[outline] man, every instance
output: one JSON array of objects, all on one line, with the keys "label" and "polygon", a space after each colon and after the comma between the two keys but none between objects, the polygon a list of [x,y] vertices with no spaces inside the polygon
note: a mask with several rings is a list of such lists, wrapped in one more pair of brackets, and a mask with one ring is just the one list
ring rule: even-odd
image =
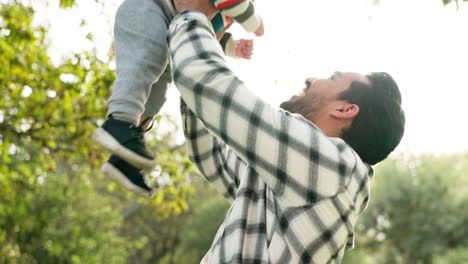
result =
[{"label": "man", "polygon": [[373,175],[372,165],[384,159],[400,142],[404,128],[404,114],[401,108],[401,98],[397,85],[389,75],[384,73],[375,73],[365,76],[360,74],[336,72],[328,79],[307,79],[305,91],[280,105],[283,109],[273,108],[252,93],[227,67],[221,50],[207,19],[215,12],[207,0],[176,0],[175,4],[180,14],[175,17],[170,26],[169,33],[172,73],[183,100],[181,108],[185,133],[190,157],[202,173],[232,204],[214,239],[212,246],[203,259],[201,263],[340,263],[345,249],[353,246],[354,228],[358,217],[368,204],[370,182]]}]

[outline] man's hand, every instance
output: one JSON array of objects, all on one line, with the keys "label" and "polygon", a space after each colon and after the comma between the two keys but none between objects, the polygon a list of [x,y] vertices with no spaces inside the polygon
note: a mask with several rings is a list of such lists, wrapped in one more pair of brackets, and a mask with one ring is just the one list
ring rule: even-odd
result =
[{"label": "man's hand", "polygon": [[198,11],[203,13],[209,18],[210,18],[215,14],[218,12],[213,5],[213,3],[209,0],[174,0],[174,4],[176,8],[176,9],[179,13],[185,11],[189,10],[193,10]]}]

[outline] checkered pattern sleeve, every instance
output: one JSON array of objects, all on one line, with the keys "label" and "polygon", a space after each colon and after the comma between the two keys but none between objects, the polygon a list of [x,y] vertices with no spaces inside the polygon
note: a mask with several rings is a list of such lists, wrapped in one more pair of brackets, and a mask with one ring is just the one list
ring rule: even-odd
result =
[{"label": "checkered pattern sleeve", "polygon": [[221,141],[208,132],[201,122],[186,105],[182,100],[181,103],[181,110],[183,127],[189,156],[191,161],[195,163],[202,174],[208,181],[214,185],[217,190],[230,200],[234,200],[240,181],[239,176],[246,168],[246,164]]},{"label": "checkered pattern sleeve", "polygon": [[171,67],[174,81],[187,105],[210,132],[224,142],[241,158],[252,167],[286,206],[303,206],[334,196],[343,188],[356,163],[356,156],[352,149],[341,140],[337,139],[332,140],[325,135],[313,124],[304,118],[270,106],[250,91],[227,67],[222,51],[206,18],[202,13],[191,11],[179,14],[172,22],[169,31],[169,37],[171,56]]},{"label": "checkered pattern sleeve", "polygon": [[215,7],[220,11],[222,15],[227,16],[231,18],[238,23],[248,32],[254,32],[261,26],[262,20],[260,16],[256,13],[254,5],[251,0],[214,0],[213,2]]}]

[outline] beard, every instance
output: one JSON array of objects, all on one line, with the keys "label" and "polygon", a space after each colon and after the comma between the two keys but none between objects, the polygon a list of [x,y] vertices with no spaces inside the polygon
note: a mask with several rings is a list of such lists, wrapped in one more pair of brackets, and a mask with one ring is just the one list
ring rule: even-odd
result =
[{"label": "beard", "polygon": [[313,95],[311,95],[307,98],[304,96],[297,99],[293,99],[284,102],[280,104],[280,108],[289,112],[299,114],[309,120],[313,120],[316,115],[320,110],[322,108],[323,102]]}]

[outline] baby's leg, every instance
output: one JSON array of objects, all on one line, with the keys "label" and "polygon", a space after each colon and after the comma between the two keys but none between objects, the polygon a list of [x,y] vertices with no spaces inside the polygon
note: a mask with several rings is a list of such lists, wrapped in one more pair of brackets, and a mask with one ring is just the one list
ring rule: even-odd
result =
[{"label": "baby's leg", "polygon": [[117,76],[109,102],[109,106],[108,115],[112,114],[114,118],[138,124],[139,116],[143,114],[150,92],[152,83],[166,82],[159,79],[164,72],[168,64],[168,54],[167,31],[171,18],[169,13],[162,4],[165,1],[155,0],[125,0],[119,8],[116,15],[114,31]]},{"label": "baby's leg", "polygon": [[164,72],[160,77],[158,81],[152,84],[150,94],[147,101],[145,105],[145,109],[143,115],[144,118],[148,117],[152,117],[158,114],[163,105],[166,100],[166,92],[169,86],[172,81],[172,75],[171,77],[170,67],[168,66]]}]

